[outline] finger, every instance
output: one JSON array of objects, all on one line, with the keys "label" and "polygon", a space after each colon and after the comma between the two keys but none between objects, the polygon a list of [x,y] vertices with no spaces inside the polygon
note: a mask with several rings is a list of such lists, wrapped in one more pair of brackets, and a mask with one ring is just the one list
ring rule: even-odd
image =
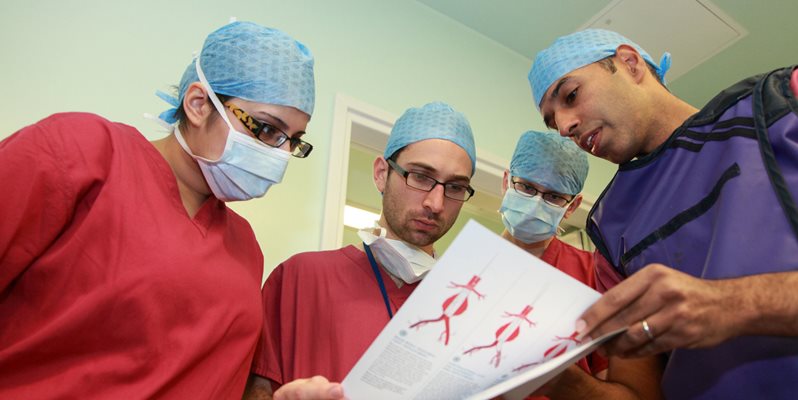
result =
[{"label": "finger", "polygon": [[274,395],[274,400],[309,400],[313,399],[324,400],[328,399],[333,400],[343,399],[343,389],[339,383],[331,383],[325,378],[321,376],[315,376],[309,379],[299,379],[282,386]]},{"label": "finger", "polygon": [[[616,339],[606,344],[605,351],[610,355],[624,355],[643,347],[656,338],[655,333],[654,324],[645,319],[634,324],[630,325],[628,329]],[[649,333],[646,333],[646,325]]]},{"label": "finger", "polygon": [[328,388],[326,392],[328,399],[333,400],[342,400],[345,398],[343,388],[341,384],[337,383],[331,383]]},{"label": "finger", "polygon": [[[612,351],[616,354],[626,357],[632,357],[634,358],[648,356],[671,350],[673,342],[674,334],[672,327],[669,323],[669,316],[665,313],[659,313],[648,317],[630,329],[631,337],[627,338],[630,342],[622,342],[616,343]],[[649,330],[647,335],[643,321],[647,323]]]},{"label": "finger", "polygon": [[658,308],[656,298],[650,295],[652,282],[656,282],[657,276],[661,274],[660,267],[657,263],[646,267],[607,292],[580,317],[584,324],[577,323],[577,326],[585,326],[580,336],[584,337],[589,336],[595,338],[609,332],[628,327],[639,321],[646,316],[656,312]]},{"label": "finger", "polygon": [[614,329],[621,328],[617,321],[613,321],[617,315],[639,298],[644,292],[644,282],[630,278],[608,291],[581,315],[578,324],[584,326],[583,335],[590,335],[594,337],[598,337],[603,333]]},{"label": "finger", "polygon": [[672,350],[671,345],[667,339],[665,335],[661,337],[649,342],[642,346],[632,351],[622,354],[622,357],[627,358],[638,358],[647,357],[663,353]]},{"label": "finger", "polygon": [[627,327],[626,331],[605,345],[605,351],[611,355],[617,355],[627,353],[644,345],[671,328],[670,320],[665,309],[665,305],[658,301],[656,293],[647,292],[640,299],[623,311],[619,312],[615,319]]},{"label": "finger", "polygon": [[343,398],[343,391],[340,384],[328,382],[328,379],[322,376],[313,376],[307,384],[303,385],[300,400],[313,400],[317,399],[322,400],[335,400]]}]

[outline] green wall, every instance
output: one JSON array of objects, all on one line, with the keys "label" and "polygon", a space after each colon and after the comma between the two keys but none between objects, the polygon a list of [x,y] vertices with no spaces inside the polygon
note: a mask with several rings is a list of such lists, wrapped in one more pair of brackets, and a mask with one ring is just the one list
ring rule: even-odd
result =
[{"label": "green wall", "polygon": [[310,159],[292,159],[283,183],[272,188],[265,198],[232,205],[251,222],[264,251],[267,271],[294,253],[319,249],[334,98],[340,92],[399,116],[408,106],[417,106],[436,99],[448,102],[468,116],[475,133],[477,148],[509,159],[518,134],[533,124],[536,119],[526,79],[529,61],[415,1],[342,0],[338,1],[114,1],[33,1],[5,3],[0,8],[0,49],[2,68],[0,80],[5,93],[0,100],[0,139],[52,113],[64,111],[89,111],[136,127],[152,140],[165,135],[159,127],[141,117],[144,112],[156,114],[168,107],[154,95],[156,89],[167,90],[175,84],[207,34],[226,23],[230,16],[282,29],[306,44],[316,56],[317,105],[305,138],[316,147]]}]

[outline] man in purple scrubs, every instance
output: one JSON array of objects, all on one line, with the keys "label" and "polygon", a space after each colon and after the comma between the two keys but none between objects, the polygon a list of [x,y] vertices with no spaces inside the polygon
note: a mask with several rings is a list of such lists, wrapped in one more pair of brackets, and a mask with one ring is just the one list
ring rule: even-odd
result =
[{"label": "man in purple scrubs", "polygon": [[671,94],[663,81],[671,60],[667,52],[658,66],[640,46],[615,32],[591,29],[563,36],[537,55],[529,75],[535,102],[547,125],[573,140],[585,151],[620,165],[617,172],[588,217],[588,231],[598,250],[597,281],[609,291],[582,316],[582,334],[594,337],[625,326],[628,330],[605,347],[609,354],[637,357],[666,352],[668,359],[662,383],[666,397],[677,399],[744,398],[793,399],[798,391],[798,207],[798,101],[790,80],[798,79],[795,65],[748,78],[724,90],[700,110]]}]

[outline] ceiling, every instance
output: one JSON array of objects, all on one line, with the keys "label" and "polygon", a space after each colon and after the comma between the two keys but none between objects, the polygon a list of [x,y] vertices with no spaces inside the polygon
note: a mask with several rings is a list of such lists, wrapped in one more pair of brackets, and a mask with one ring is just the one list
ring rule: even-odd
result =
[{"label": "ceiling", "polygon": [[[624,8],[628,11],[615,14],[619,17],[607,26],[622,33],[649,51],[656,62],[663,51],[669,51],[674,58],[668,87],[679,96],[699,108],[718,92],[745,77],[798,62],[798,1],[790,0],[547,0],[417,0],[421,3],[497,42],[531,61],[535,54],[547,46],[558,37],[586,27],[590,21],[601,24],[608,20],[598,16],[602,13]],[[717,16],[715,27],[742,30],[739,40],[719,50],[717,41],[710,40],[703,49],[699,43],[718,32],[708,29],[707,19],[698,18],[699,10]],[[686,61],[693,62],[696,58],[703,62],[689,69],[682,68]]]},{"label": "ceiling", "polygon": [[[672,54],[672,66],[666,77],[669,89],[679,97],[699,108],[723,89],[749,76],[798,63],[798,1],[793,0],[492,0],[418,0],[419,2],[494,41],[532,62],[535,54],[549,45],[560,36],[589,27],[603,27],[620,32],[647,50],[656,62],[665,50]],[[589,176],[585,186],[583,207],[572,218],[577,226],[584,224],[584,219],[595,198],[614,175],[617,166],[603,160],[592,159]]]}]

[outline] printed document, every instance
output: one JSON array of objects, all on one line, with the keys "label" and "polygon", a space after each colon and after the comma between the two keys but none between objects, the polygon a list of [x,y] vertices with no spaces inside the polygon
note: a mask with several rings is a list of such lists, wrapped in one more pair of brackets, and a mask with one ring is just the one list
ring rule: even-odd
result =
[{"label": "printed document", "polygon": [[472,220],[464,228],[448,249],[342,382],[346,396],[351,400],[370,399],[489,399],[500,395],[509,400],[522,399],[619,332],[588,342],[580,341],[574,325],[578,317],[600,297],[599,293],[521,249]]}]

